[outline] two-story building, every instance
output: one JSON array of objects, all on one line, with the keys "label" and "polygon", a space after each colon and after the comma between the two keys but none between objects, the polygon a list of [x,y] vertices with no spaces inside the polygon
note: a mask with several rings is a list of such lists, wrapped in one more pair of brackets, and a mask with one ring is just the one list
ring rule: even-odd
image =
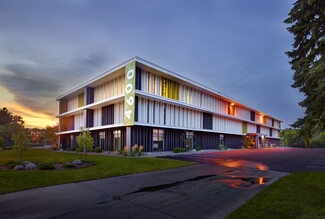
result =
[{"label": "two-story building", "polygon": [[80,132],[81,127],[89,129],[94,139],[95,147],[100,147],[104,150],[121,150],[126,146],[131,146],[135,144],[144,145],[144,151],[165,150],[171,150],[175,147],[200,147],[204,149],[212,149],[221,146],[236,147],[244,145],[246,135],[255,142],[255,147],[264,147],[271,144],[280,144],[280,138],[281,120],[261,112],[219,92],[215,91],[192,80],[137,57],[135,57],[81,84],[57,97],[59,104],[59,143],[64,148],[77,146],[76,137]]}]

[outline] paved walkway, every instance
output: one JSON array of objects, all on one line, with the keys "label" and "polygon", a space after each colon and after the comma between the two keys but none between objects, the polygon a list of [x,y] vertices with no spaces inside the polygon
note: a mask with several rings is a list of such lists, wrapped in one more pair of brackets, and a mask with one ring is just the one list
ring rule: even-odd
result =
[{"label": "paved walkway", "polygon": [[11,193],[0,195],[0,218],[221,218],[237,208],[274,181],[287,174],[279,172],[269,171],[261,164],[250,162],[245,162],[239,167],[223,167],[215,165],[200,164],[166,170],[136,174],[90,181],[53,186]]}]

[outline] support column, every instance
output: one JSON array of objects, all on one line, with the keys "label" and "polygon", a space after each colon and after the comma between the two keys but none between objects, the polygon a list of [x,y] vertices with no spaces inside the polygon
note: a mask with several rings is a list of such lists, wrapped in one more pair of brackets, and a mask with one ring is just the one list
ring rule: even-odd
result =
[{"label": "support column", "polygon": [[58,135],[58,148],[61,149],[60,145],[61,143],[60,135]]},{"label": "support column", "polygon": [[127,153],[130,154],[131,150],[131,128],[132,127],[128,126],[126,128],[126,145],[128,148],[128,149]]}]

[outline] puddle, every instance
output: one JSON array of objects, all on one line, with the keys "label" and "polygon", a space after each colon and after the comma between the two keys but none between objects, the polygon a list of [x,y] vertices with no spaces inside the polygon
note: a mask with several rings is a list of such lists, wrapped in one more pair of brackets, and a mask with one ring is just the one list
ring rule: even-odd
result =
[{"label": "puddle", "polygon": [[255,185],[259,185],[264,184],[271,180],[271,178],[265,177],[234,177],[230,178],[227,178],[215,180],[218,182],[222,182],[231,187],[245,189],[249,188]]}]

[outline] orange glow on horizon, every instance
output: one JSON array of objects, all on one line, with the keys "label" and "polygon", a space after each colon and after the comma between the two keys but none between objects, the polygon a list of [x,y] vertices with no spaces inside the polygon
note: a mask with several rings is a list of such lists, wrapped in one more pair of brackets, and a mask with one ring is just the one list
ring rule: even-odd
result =
[{"label": "orange glow on horizon", "polygon": [[0,104],[1,108],[6,107],[9,111],[15,115],[18,115],[22,117],[25,122],[25,127],[28,128],[36,128],[34,127],[40,128],[44,128],[47,126],[53,126],[57,124],[58,123],[58,119],[45,113],[41,112],[36,112],[32,110],[27,107],[14,103],[10,102],[1,102]]}]

